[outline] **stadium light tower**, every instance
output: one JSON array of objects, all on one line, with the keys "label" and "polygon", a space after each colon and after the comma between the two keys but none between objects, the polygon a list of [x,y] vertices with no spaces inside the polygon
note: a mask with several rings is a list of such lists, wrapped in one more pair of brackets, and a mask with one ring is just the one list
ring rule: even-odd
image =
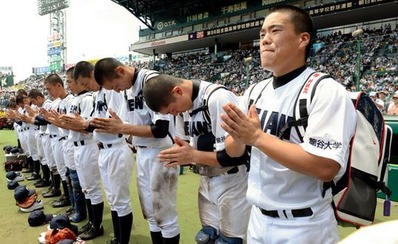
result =
[{"label": "stadium light tower", "polygon": [[356,91],[358,91],[360,90],[360,86],[361,68],[361,35],[363,34],[363,30],[362,29],[358,29],[354,31],[353,30],[352,35],[355,39],[356,37],[357,51],[356,68],[355,77]]},{"label": "stadium light tower", "polygon": [[48,39],[47,48],[47,52],[48,60],[51,72],[64,72],[66,67],[67,59],[66,22],[66,15],[64,9],[69,8],[69,0],[38,0],[38,11],[39,15],[43,16],[49,14],[50,18],[50,35]]}]

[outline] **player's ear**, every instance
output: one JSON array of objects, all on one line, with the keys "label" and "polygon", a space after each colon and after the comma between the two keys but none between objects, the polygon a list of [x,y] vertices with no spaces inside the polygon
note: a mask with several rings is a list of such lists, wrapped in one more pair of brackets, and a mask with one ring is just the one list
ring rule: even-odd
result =
[{"label": "player's ear", "polygon": [[183,92],[180,86],[176,86],[172,89],[171,93],[173,94],[182,95],[183,93]]},{"label": "player's ear", "polygon": [[120,76],[124,74],[125,72],[124,68],[122,66],[118,66],[115,68],[115,72]]},{"label": "player's ear", "polygon": [[302,32],[304,33],[301,33],[300,38],[300,47],[306,48],[307,44],[308,46],[310,42],[310,34],[306,32]]}]

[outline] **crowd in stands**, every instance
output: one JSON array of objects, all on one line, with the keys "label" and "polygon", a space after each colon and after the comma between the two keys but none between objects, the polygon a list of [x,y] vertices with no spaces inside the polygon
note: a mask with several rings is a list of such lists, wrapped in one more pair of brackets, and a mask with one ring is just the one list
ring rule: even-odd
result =
[{"label": "crowd in stands", "polygon": [[[370,30],[366,28],[360,39],[361,78],[357,83],[356,77],[358,52],[357,40],[351,33],[347,34],[336,32],[330,35],[318,36],[316,43],[322,44],[320,49],[314,50],[309,58],[309,63],[315,70],[331,74],[349,90],[361,90],[369,93],[373,91],[378,92],[384,91],[387,95],[385,101],[386,107],[395,91],[398,91],[398,26],[393,31],[390,25],[386,24],[378,29]],[[265,79],[272,75],[261,67],[258,46],[251,49],[231,50],[222,51],[217,54],[211,54],[204,52],[186,55],[179,55],[171,58],[167,58],[145,62],[135,62],[130,64],[140,68],[156,69],[164,73],[186,78],[205,80],[225,85],[238,94],[242,94],[247,86]],[[45,93],[42,85],[45,75],[33,75],[27,79],[19,83],[25,90],[40,89]],[[383,111],[387,112],[387,106]]]}]

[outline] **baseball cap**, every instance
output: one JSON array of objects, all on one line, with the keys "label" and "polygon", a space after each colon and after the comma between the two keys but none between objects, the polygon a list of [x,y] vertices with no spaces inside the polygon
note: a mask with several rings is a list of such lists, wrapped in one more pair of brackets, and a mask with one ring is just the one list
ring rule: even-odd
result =
[{"label": "baseball cap", "polygon": [[397,92],[393,94],[392,97],[394,98],[398,98],[398,93]]},{"label": "baseball cap", "polygon": [[371,92],[370,91],[369,96],[372,97],[376,96],[376,92]]},{"label": "baseball cap", "polygon": [[8,173],[7,171],[6,177],[9,181],[13,180],[17,177],[17,173],[13,171],[9,171]]},{"label": "baseball cap", "polygon": [[378,91],[380,92],[378,93],[383,94],[388,95],[389,93],[389,92],[385,90]]},{"label": "baseball cap", "polygon": [[44,224],[50,221],[53,217],[53,215],[51,214],[46,214],[41,210],[36,210],[32,212],[31,212],[28,218],[28,222],[30,226],[39,226]]},{"label": "baseball cap", "polygon": [[26,198],[31,196],[35,193],[36,193],[35,189],[27,189],[25,185],[21,185],[16,188],[15,187],[14,193],[14,197],[17,202],[21,202],[25,200]]},{"label": "baseball cap", "polygon": [[64,215],[60,214],[62,215],[58,215],[52,218],[50,222],[50,228],[53,229],[62,229],[67,228],[71,230],[77,235],[78,231],[78,227],[75,225],[71,224],[70,220],[69,220],[68,216]]},{"label": "baseball cap", "polygon": [[6,154],[9,154],[12,148],[12,146],[8,145],[3,147],[4,152],[6,152]]},{"label": "baseball cap", "polygon": [[18,181],[14,180],[12,180],[8,182],[7,187],[9,190],[13,190],[17,188],[19,185]]}]

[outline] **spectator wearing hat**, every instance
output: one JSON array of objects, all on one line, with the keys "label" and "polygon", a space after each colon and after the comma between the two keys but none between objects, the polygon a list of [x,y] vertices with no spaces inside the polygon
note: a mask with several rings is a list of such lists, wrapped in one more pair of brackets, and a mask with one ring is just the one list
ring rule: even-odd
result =
[{"label": "spectator wearing hat", "polygon": [[378,92],[378,95],[379,99],[383,101],[384,105],[383,111],[382,111],[384,115],[387,111],[388,107],[388,105],[390,102],[389,92],[385,90],[381,90],[383,91]]},{"label": "spectator wearing hat", "polygon": [[392,96],[391,100],[393,101],[389,104],[389,106],[387,111],[387,115],[398,115],[398,92],[395,92]]},{"label": "spectator wearing hat", "polygon": [[380,98],[379,100],[377,92],[372,91],[372,92],[369,93],[370,98],[373,100],[379,110],[382,112],[384,108],[384,103]]}]

